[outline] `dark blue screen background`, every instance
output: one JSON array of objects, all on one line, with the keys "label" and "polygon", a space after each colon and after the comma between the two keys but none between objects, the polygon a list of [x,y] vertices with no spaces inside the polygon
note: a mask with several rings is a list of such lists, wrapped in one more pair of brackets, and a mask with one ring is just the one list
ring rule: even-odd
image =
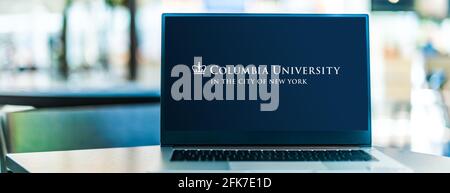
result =
[{"label": "dark blue screen background", "polygon": [[[162,94],[164,105],[164,129],[168,131],[279,131],[345,131],[368,130],[369,124],[369,112],[368,69],[366,29],[366,22],[364,17],[303,17],[285,15],[272,17],[252,16],[231,16],[221,17],[217,16],[199,17],[165,17],[165,24],[163,53],[163,85],[166,85]],[[170,87],[178,78],[171,78],[170,74],[172,67],[178,64],[192,65],[194,56],[203,56],[203,65],[214,64],[220,65],[241,64],[295,66],[341,66],[339,76],[280,75],[280,78],[306,78],[309,85],[280,85],[280,95],[279,106],[276,111],[266,112],[260,112],[260,104],[269,101],[225,101],[193,101],[175,101],[171,98]]]}]

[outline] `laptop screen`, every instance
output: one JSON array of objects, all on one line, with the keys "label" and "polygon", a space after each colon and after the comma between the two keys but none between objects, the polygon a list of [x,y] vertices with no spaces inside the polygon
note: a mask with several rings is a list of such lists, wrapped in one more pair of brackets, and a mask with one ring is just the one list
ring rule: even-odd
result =
[{"label": "laptop screen", "polygon": [[[370,114],[367,15],[293,15],[229,14],[168,14],[163,16],[162,81],[162,142],[173,144],[313,144],[353,144],[347,137],[355,133],[363,134],[366,138],[355,143],[368,143],[367,135],[370,131]],[[333,136],[340,139],[326,139]]]}]

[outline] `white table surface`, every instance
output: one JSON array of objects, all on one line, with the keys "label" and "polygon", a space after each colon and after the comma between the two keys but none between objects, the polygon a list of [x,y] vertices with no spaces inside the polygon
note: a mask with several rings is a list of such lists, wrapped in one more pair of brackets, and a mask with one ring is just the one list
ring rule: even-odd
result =
[{"label": "white table surface", "polygon": [[[98,149],[48,152],[26,153],[7,154],[7,166],[13,172],[49,173],[91,172],[104,172],[108,173],[125,172],[140,172],[161,172],[156,169],[160,168],[157,164],[159,158],[160,146],[142,146],[144,147],[121,148]],[[376,147],[381,151],[412,169],[416,172],[450,172],[450,158],[446,157],[418,153],[390,148],[384,148]],[[152,157],[151,155],[157,155]]]}]

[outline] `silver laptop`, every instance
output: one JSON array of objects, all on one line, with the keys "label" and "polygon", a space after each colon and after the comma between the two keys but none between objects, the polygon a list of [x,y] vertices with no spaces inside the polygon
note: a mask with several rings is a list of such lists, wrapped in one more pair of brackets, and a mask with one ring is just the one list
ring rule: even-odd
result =
[{"label": "silver laptop", "polygon": [[163,171],[178,172],[386,172],[410,171],[410,170],[371,146],[371,112],[370,97],[368,16],[363,14],[339,15],[272,14],[171,14],[162,14],[161,149],[161,167]]}]

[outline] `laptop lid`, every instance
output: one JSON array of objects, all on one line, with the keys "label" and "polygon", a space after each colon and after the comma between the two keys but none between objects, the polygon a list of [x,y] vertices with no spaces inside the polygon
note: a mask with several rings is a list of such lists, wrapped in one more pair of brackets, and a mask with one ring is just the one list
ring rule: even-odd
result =
[{"label": "laptop lid", "polygon": [[371,145],[371,121],[370,98],[368,16],[363,14],[336,15],[274,14],[162,14],[161,144],[166,145]]}]

